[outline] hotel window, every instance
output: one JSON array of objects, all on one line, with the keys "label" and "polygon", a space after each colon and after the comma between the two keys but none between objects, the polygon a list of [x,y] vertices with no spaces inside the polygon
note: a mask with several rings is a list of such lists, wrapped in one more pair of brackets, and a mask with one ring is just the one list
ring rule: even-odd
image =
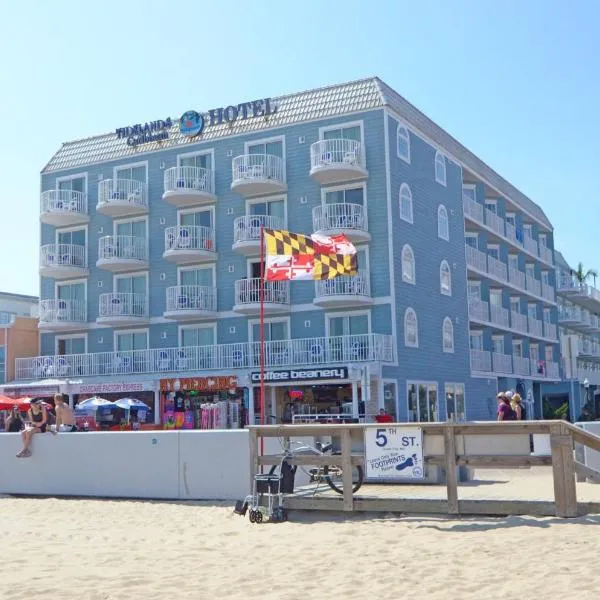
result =
[{"label": "hotel window", "polygon": [[248,154],[252,154],[273,155],[278,157],[283,158],[283,144],[282,140],[277,140],[275,141],[261,142],[254,144],[248,144],[247,151]]},{"label": "hotel window", "polygon": [[337,317],[328,316],[328,331],[329,337],[333,337],[353,335],[363,335],[369,333],[369,319],[367,314],[354,315],[350,315]]},{"label": "hotel window", "polygon": [[546,363],[550,363],[554,362],[554,348],[552,345],[548,344],[545,347],[545,359]]},{"label": "hotel window", "polygon": [[78,192],[85,193],[86,189],[86,180],[85,176],[80,176],[58,181],[57,186],[59,190],[65,190]]},{"label": "hotel window", "polygon": [[462,191],[463,199],[465,199],[469,200],[473,202],[476,202],[476,189],[474,185],[470,184],[466,185],[462,185]]},{"label": "hotel window", "polygon": [[114,171],[115,175],[115,179],[132,180],[143,182],[145,183],[147,178],[146,173],[146,168],[145,164],[140,166],[126,167],[116,167]]},{"label": "hotel window", "polygon": [[466,420],[465,409],[465,385],[462,383],[446,383],[445,388],[446,408],[447,420],[455,422],[463,422]]},{"label": "hotel window", "polygon": [[446,241],[449,241],[449,222],[447,208],[443,205],[439,205],[438,210],[438,237]]},{"label": "hotel window", "polygon": [[487,252],[488,256],[497,259],[495,260],[499,260],[499,246],[495,244],[488,244],[487,247]]},{"label": "hotel window", "polygon": [[535,264],[533,263],[526,263],[526,267],[525,271],[527,276],[531,278],[535,279]]},{"label": "hotel window", "polygon": [[537,304],[535,303],[529,303],[528,306],[528,317],[532,319],[537,319]]},{"label": "hotel window", "polygon": [[6,357],[5,348],[4,346],[0,346],[0,383],[4,384],[5,382]]},{"label": "hotel window", "polygon": [[207,169],[211,169],[212,162],[212,158],[210,152],[205,154],[198,154],[187,156],[182,156],[178,157],[179,165],[181,167],[189,167]]},{"label": "hotel window", "polygon": [[73,245],[85,247],[86,241],[86,229],[78,229],[77,230],[63,231],[57,231],[57,243],[60,245]]},{"label": "hotel window", "polygon": [[210,209],[205,209],[192,212],[179,213],[179,220],[180,226],[191,227],[205,227],[211,229],[213,228],[213,211]]},{"label": "hotel window", "polygon": [[541,274],[541,282],[544,284],[550,286],[549,271],[542,271]]},{"label": "hotel window", "polygon": [[465,241],[466,245],[472,248],[477,249],[478,249],[478,234],[474,233],[467,232],[465,235]]},{"label": "hotel window", "polygon": [[469,280],[468,283],[468,298],[472,299],[481,300],[481,281]]},{"label": "hotel window", "polygon": [[127,294],[123,299],[124,310],[130,310],[133,315],[143,316],[147,314],[147,277],[145,274],[134,276],[119,276],[115,278],[115,292],[121,294]]},{"label": "hotel window", "polygon": [[492,213],[497,215],[497,203],[496,199],[485,198],[485,208],[491,212]]},{"label": "hotel window", "polygon": [[[145,218],[140,220],[134,220],[115,223],[115,234],[118,236],[123,236],[141,238],[145,240],[147,239],[147,224]],[[135,244],[131,249],[135,249]]]},{"label": "hotel window", "polygon": [[412,194],[410,188],[407,184],[403,183],[400,187],[399,196],[400,211],[400,215],[401,219],[409,223],[413,224],[413,207]]},{"label": "hotel window", "polygon": [[408,382],[407,387],[408,409],[408,422],[438,422],[437,384],[424,382]]},{"label": "hotel window", "polygon": [[419,343],[418,336],[418,320],[415,311],[411,308],[407,308],[405,312],[404,321],[404,330],[405,346],[410,347],[418,348]]},{"label": "hotel window", "polygon": [[354,125],[356,126],[351,126],[335,128],[326,130],[322,133],[322,137],[324,140],[337,139],[346,139],[350,140],[361,141],[361,129],[359,125]]},{"label": "hotel window", "polygon": [[519,264],[518,255],[516,254],[509,254],[508,257],[508,268],[517,271],[519,270]]},{"label": "hotel window", "polygon": [[77,336],[79,337],[57,338],[56,344],[57,354],[60,355],[83,354],[85,353],[86,345],[86,341],[84,336]]},{"label": "hotel window", "polygon": [[206,326],[184,327],[180,328],[180,346],[185,347],[212,346],[215,344],[215,328],[211,324]]},{"label": "hotel window", "polygon": [[532,366],[537,367],[537,363],[539,362],[539,345],[536,343],[530,343],[529,348],[529,357],[532,363]]},{"label": "hotel window", "polygon": [[516,225],[515,214],[513,213],[506,213],[505,218],[506,223],[510,225],[514,228]]},{"label": "hotel window", "polygon": [[503,293],[502,289],[496,288],[490,288],[489,293],[489,302],[491,307],[495,307],[502,308],[503,304]]},{"label": "hotel window", "polygon": [[446,353],[454,353],[454,340],[453,325],[451,320],[449,317],[445,317],[443,323],[443,351]]},{"label": "hotel window", "polygon": [[524,234],[530,237],[534,237],[532,235],[532,224],[528,223],[523,223],[522,229],[523,229]]},{"label": "hotel window", "polygon": [[415,284],[416,277],[415,268],[415,260],[413,252],[411,247],[408,244],[403,246],[402,253],[402,277],[403,281],[411,284]]},{"label": "hotel window", "polygon": [[[282,198],[277,200],[254,202],[249,203],[248,208],[248,214],[252,216],[263,216],[272,217],[276,222],[280,222],[283,226],[285,223],[285,202]],[[260,219],[258,219],[256,223],[260,223]],[[265,220],[268,222],[271,220]]]},{"label": "hotel window", "polygon": [[83,281],[79,283],[62,283],[57,285],[56,290],[56,294],[57,300],[65,301],[59,304],[57,312],[57,320],[85,321],[86,315],[86,285]]},{"label": "hotel window", "polygon": [[516,313],[520,313],[520,297],[511,297],[510,300],[510,305],[511,311]]},{"label": "hotel window", "polygon": [[492,337],[491,346],[492,350],[492,354],[504,355],[505,351],[505,340],[503,335],[496,335]]},{"label": "hotel window", "polygon": [[148,349],[148,331],[134,331],[132,332],[115,333],[115,350],[119,352],[123,352]]},{"label": "hotel window", "polygon": [[549,308],[544,308],[543,313],[543,319],[545,323],[551,323],[552,319],[551,318],[551,309]]},{"label": "hotel window", "polygon": [[399,124],[397,128],[397,153],[399,158],[410,164],[410,137],[408,129],[403,124]]},{"label": "hotel window", "polygon": [[442,295],[452,296],[451,275],[450,268],[446,260],[442,260],[440,267],[440,289]]},{"label": "hotel window", "polygon": [[436,182],[442,185],[446,186],[446,163],[444,155],[438,151],[437,151],[435,155],[435,178]]},{"label": "hotel window", "polygon": [[399,193],[399,197],[400,215],[401,219],[409,223],[413,224],[413,205],[412,194],[410,188],[407,184],[403,183],[400,188]]},{"label": "hotel window", "polygon": [[[264,325],[264,336],[266,342],[283,341],[289,339],[289,329],[287,320],[281,321],[266,321]],[[260,323],[252,323],[251,331],[252,341],[255,342],[260,342]]]},{"label": "hotel window", "polygon": [[522,340],[513,340],[512,344],[513,356],[519,357],[523,357],[523,345]]},{"label": "hotel window", "polygon": [[204,268],[186,268],[179,271],[180,286],[197,286],[213,288],[215,286],[214,277],[214,271],[213,267],[208,267]]},{"label": "hotel window", "polygon": [[356,204],[362,206],[364,205],[364,187],[362,186],[330,191],[326,191],[324,194],[324,202],[326,205],[335,204]]},{"label": "hotel window", "polygon": [[483,331],[470,331],[470,349],[477,351],[483,351]]}]

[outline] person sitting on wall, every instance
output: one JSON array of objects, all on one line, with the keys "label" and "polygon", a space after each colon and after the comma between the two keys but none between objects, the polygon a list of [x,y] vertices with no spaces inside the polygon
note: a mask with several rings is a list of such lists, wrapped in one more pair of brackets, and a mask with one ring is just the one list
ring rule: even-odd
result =
[{"label": "person sitting on wall", "polygon": [[73,432],[77,431],[77,428],[73,411],[67,403],[65,402],[62,394],[56,394],[54,398],[56,418],[56,430],[59,432]]},{"label": "person sitting on wall", "polygon": [[30,408],[28,412],[29,423],[21,433],[23,444],[23,449],[15,456],[20,457],[27,457],[31,456],[30,446],[34,435],[38,433],[44,433],[46,430],[46,426],[48,421],[48,417],[46,409],[39,399],[33,399],[30,404]]},{"label": "person sitting on wall", "polygon": [[25,423],[20,413],[18,405],[14,405],[7,419],[5,424],[6,432],[10,432],[15,433],[21,432],[25,427]]},{"label": "person sitting on wall", "polygon": [[378,415],[376,415],[375,419],[377,423],[389,423],[393,422],[393,417],[390,415],[386,413],[385,409],[381,408]]}]

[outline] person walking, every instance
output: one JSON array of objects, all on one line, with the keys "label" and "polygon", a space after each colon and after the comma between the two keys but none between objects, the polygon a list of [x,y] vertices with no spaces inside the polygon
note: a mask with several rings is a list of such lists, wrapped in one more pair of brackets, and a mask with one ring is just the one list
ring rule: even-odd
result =
[{"label": "person walking", "polygon": [[517,420],[526,420],[526,409],[522,402],[521,394],[515,393],[512,398],[511,407],[515,414]]},{"label": "person walking", "polygon": [[48,419],[47,410],[40,400],[33,399],[30,404],[30,408],[28,412],[29,422],[23,431],[21,431],[21,435],[23,442],[23,449],[15,456],[20,457],[27,457],[31,456],[30,446],[32,441],[33,435],[45,432]]},{"label": "person walking", "polygon": [[498,402],[497,421],[510,421],[515,420],[515,415],[510,405],[510,400],[507,396],[505,392],[500,392],[497,396]]}]

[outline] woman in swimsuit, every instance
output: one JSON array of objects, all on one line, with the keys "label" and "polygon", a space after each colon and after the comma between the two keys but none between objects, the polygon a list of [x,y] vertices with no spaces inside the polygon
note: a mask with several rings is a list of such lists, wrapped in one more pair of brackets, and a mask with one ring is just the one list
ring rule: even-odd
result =
[{"label": "woman in swimsuit", "polygon": [[46,427],[48,416],[45,407],[38,401],[32,400],[30,408],[28,412],[29,422],[28,426],[21,433],[23,441],[23,449],[15,456],[20,457],[27,457],[31,456],[31,452],[30,447],[33,435],[37,433],[42,433],[46,431]]}]

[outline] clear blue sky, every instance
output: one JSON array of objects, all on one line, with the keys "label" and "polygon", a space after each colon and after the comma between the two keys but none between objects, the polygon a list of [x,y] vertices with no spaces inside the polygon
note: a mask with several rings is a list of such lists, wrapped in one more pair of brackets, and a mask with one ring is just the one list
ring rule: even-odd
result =
[{"label": "clear blue sky", "polygon": [[34,0],[29,2],[4,2],[0,8],[1,111],[0,162],[4,216],[0,221],[0,290],[38,294],[39,171],[62,142],[113,130],[120,126],[178,114],[191,107],[206,109],[252,98],[278,95],[377,74],[542,207],[554,224],[556,244],[571,262],[600,268],[598,189],[600,122],[600,35],[600,2],[540,0],[385,0],[302,0],[206,2],[202,0],[104,0],[96,2]]}]

